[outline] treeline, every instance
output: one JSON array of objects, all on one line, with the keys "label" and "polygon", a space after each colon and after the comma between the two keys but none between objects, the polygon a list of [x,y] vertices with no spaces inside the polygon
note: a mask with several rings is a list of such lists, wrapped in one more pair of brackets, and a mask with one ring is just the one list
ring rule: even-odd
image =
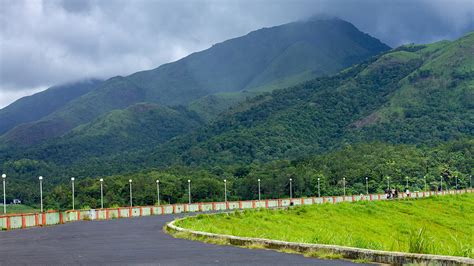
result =
[{"label": "treeline", "polygon": [[[258,179],[261,179],[261,188],[262,198],[280,198],[289,196],[289,179],[292,178],[293,197],[317,196],[319,177],[321,195],[343,195],[343,178],[345,178],[347,195],[366,193],[365,177],[368,177],[368,188],[370,193],[382,193],[387,187],[387,177],[390,177],[390,187],[405,190],[407,179],[410,191],[421,191],[425,188],[424,177],[428,189],[434,190],[439,189],[441,176],[443,180],[443,189],[454,189],[457,176],[458,188],[470,187],[469,175],[473,175],[474,155],[474,139],[447,143],[433,148],[420,148],[410,145],[394,145],[383,143],[371,143],[355,145],[348,145],[337,151],[303,160],[288,161],[282,160],[269,163],[222,167],[193,168],[189,167],[176,167],[160,170],[145,171],[128,175],[104,176],[104,203],[106,207],[129,205],[129,179],[132,179],[134,205],[151,205],[157,202],[156,180],[160,180],[161,203],[188,202],[188,179],[191,180],[191,193],[193,201],[222,201],[224,197],[224,179],[227,179],[228,200],[258,199]],[[76,196],[76,206],[84,208],[100,208],[100,183],[98,178],[76,178],[75,184]],[[49,209],[71,209],[71,181],[64,181],[54,186],[48,183],[49,178],[45,175],[45,206]],[[25,186],[23,190],[30,196],[28,203],[37,203],[39,191],[36,180],[31,180],[35,186]]]}]

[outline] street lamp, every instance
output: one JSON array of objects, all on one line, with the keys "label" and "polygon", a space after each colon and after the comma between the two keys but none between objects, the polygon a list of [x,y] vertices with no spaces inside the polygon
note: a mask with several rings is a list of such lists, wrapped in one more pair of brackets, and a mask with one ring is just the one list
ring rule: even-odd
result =
[{"label": "street lamp", "polygon": [[289,185],[290,191],[290,199],[292,199],[292,178],[290,178],[289,181],[290,182],[289,184],[290,186]]},{"label": "street lamp", "polygon": [[104,182],[103,178],[100,178],[100,182],[101,196],[101,209],[105,208],[104,207],[103,200],[103,180]]},{"label": "street lamp", "polygon": [[190,205],[191,203],[191,188],[190,186],[191,180],[188,179],[188,201]]},{"label": "street lamp", "polygon": [[318,197],[320,197],[320,178],[317,179],[318,183]]},{"label": "street lamp", "polygon": [[366,195],[370,194],[369,193],[368,188],[368,177],[365,177],[366,183]]},{"label": "street lamp", "polygon": [[406,187],[408,190],[409,184],[408,186],[409,179],[408,175],[407,177],[406,175]]},{"label": "street lamp", "polygon": [[391,177],[387,176],[387,183],[388,189],[390,192],[390,178]]},{"label": "street lamp", "polygon": [[157,205],[160,205],[160,193],[159,180],[156,180],[157,190]]},{"label": "street lamp", "polygon": [[346,180],[344,176],[343,181],[343,189],[344,199],[346,195],[345,182]]},{"label": "street lamp", "polygon": [[40,211],[43,212],[43,198],[42,183],[43,177],[41,176],[39,176],[40,188]]},{"label": "street lamp", "polygon": [[225,201],[227,204],[227,187],[226,183],[227,183],[226,179],[224,179],[224,191]]},{"label": "street lamp", "polygon": [[132,179],[129,179],[130,193],[130,207],[133,207],[133,203],[132,190]]},{"label": "street lamp", "polygon": [[440,179],[440,188],[441,194],[443,191],[443,187],[442,186],[443,178],[441,174]]},{"label": "street lamp", "polygon": [[72,210],[75,210],[75,199],[74,186],[74,182],[75,178],[73,177],[71,177],[72,187]]},{"label": "street lamp", "polygon": [[427,191],[427,185],[426,178],[426,174],[424,177],[424,185],[425,189],[423,190]]},{"label": "street lamp", "polygon": [[5,184],[6,178],[6,174],[2,174],[3,184],[3,213],[6,214],[6,182]]},{"label": "street lamp", "polygon": [[261,198],[261,181],[262,180],[258,179],[258,199],[260,202]]}]

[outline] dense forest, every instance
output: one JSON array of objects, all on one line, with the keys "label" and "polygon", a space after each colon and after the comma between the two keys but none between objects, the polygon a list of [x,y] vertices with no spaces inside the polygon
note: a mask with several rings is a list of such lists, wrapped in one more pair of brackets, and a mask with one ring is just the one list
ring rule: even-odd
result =
[{"label": "dense forest", "polygon": [[[395,145],[377,142],[349,145],[329,153],[299,160],[280,160],[262,164],[255,163],[247,165],[202,167],[198,168],[180,166],[170,167],[165,170],[155,169],[125,174],[104,177],[104,206],[126,206],[129,202],[129,179],[133,179],[134,205],[151,205],[157,203],[156,180],[160,180],[161,203],[188,202],[187,179],[191,180],[192,201],[222,201],[224,197],[224,184],[222,180],[227,179],[228,200],[258,199],[257,179],[261,179],[261,188],[262,198],[272,198],[289,197],[289,179],[292,179],[293,193],[294,197],[317,196],[317,179],[320,178],[320,195],[343,195],[343,178],[345,178],[347,195],[366,193],[365,177],[368,177],[368,188],[370,193],[382,193],[387,187],[387,176],[390,180],[391,188],[406,189],[406,182],[410,191],[421,191],[425,189],[424,177],[426,177],[426,189],[437,190],[443,178],[443,189],[454,189],[457,181],[458,188],[465,188],[471,185],[470,175],[473,175],[474,155],[474,140],[468,140],[449,142],[432,148],[422,148],[411,145]],[[45,207],[52,209],[71,209],[71,184],[69,180],[56,184],[53,176],[44,175],[44,183],[45,189]],[[75,178],[76,205],[83,208],[100,208],[100,183],[97,177]],[[9,191],[20,191],[15,194],[7,193],[7,198],[20,197],[28,204],[35,205],[39,202],[39,190],[37,178],[30,178],[28,182],[9,184]],[[20,173],[23,167],[19,164],[10,167]]]}]

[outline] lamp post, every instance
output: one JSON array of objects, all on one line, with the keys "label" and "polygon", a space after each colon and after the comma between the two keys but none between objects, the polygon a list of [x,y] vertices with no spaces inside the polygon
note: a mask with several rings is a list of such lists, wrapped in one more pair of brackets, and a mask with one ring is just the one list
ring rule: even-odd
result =
[{"label": "lamp post", "polygon": [[368,188],[368,177],[365,177],[366,183],[366,195],[370,194],[369,193]]},{"label": "lamp post", "polygon": [[39,176],[40,190],[40,211],[43,212],[43,199],[42,184],[43,177],[41,176]]},{"label": "lamp post", "polygon": [[456,192],[457,194],[458,186],[458,180],[456,175],[455,178],[455,184]]},{"label": "lamp post", "polygon": [[72,187],[72,210],[75,210],[75,197],[74,182],[75,178],[73,177],[71,177]]},{"label": "lamp post", "polygon": [[388,189],[390,192],[390,178],[391,177],[387,176],[387,183]]},{"label": "lamp post", "polygon": [[159,182],[160,184],[159,180],[156,180],[157,190],[157,205],[160,205],[160,191]]},{"label": "lamp post", "polygon": [[427,191],[427,185],[426,178],[426,174],[424,177],[424,187],[425,189],[423,190]]},{"label": "lamp post", "polygon": [[407,190],[409,186],[408,181],[409,183],[409,177],[408,176],[404,177],[406,178],[406,186]]},{"label": "lamp post", "polygon": [[343,188],[344,200],[346,195],[345,182],[346,180],[344,176],[343,181]]},{"label": "lamp post", "polygon": [[292,199],[292,178],[290,178],[289,181],[290,182],[289,184],[290,186],[289,185],[290,193],[290,199]]},{"label": "lamp post", "polygon": [[100,182],[101,198],[101,209],[105,208],[104,207],[103,200],[103,180],[104,182],[103,178],[100,178]]},{"label": "lamp post", "polygon": [[191,180],[188,179],[188,201],[190,205],[191,203],[191,185],[190,187]]},{"label": "lamp post", "polygon": [[322,196],[320,194],[320,178],[317,179],[318,183],[318,197]]},{"label": "lamp post", "polygon": [[133,203],[132,188],[132,179],[129,179],[130,195],[130,207],[133,207]]},{"label": "lamp post", "polygon": [[226,204],[227,202],[227,187],[226,183],[227,183],[226,179],[224,179],[224,194],[225,198],[224,196],[225,202]]},{"label": "lamp post", "polygon": [[442,186],[443,178],[441,174],[440,179],[440,188],[441,194],[443,191],[443,187]]},{"label": "lamp post", "polygon": [[260,202],[261,198],[261,181],[262,180],[258,179],[258,199]]},{"label": "lamp post", "polygon": [[5,184],[6,178],[6,174],[2,174],[3,186],[3,213],[6,214],[6,182]]}]

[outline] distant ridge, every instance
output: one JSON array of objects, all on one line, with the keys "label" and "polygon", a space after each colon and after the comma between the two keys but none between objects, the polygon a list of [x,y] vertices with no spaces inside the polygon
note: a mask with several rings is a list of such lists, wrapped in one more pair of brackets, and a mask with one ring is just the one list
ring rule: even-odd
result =
[{"label": "distant ridge", "polygon": [[[217,93],[236,93],[244,90],[251,91],[255,90],[262,91],[291,86],[300,82],[324,75],[333,74],[346,67],[389,49],[388,46],[360,31],[350,23],[339,19],[321,19],[282,25],[253,31],[246,35],[219,43],[206,50],[192,54],[178,61],[164,65],[152,70],[138,72],[126,77],[115,77],[101,83],[78,97],[70,97],[69,101],[55,107],[47,116],[43,115],[9,124],[3,131],[11,129],[0,138],[0,142],[7,145],[32,145],[61,136],[78,126],[87,123],[104,114],[116,109],[122,109],[140,102],[148,102],[166,106],[185,105],[206,96]],[[1,117],[0,123],[4,124],[13,114]],[[41,100],[30,105],[38,105]],[[32,100],[39,97],[32,95]],[[10,129],[13,125],[18,127]]]}]

